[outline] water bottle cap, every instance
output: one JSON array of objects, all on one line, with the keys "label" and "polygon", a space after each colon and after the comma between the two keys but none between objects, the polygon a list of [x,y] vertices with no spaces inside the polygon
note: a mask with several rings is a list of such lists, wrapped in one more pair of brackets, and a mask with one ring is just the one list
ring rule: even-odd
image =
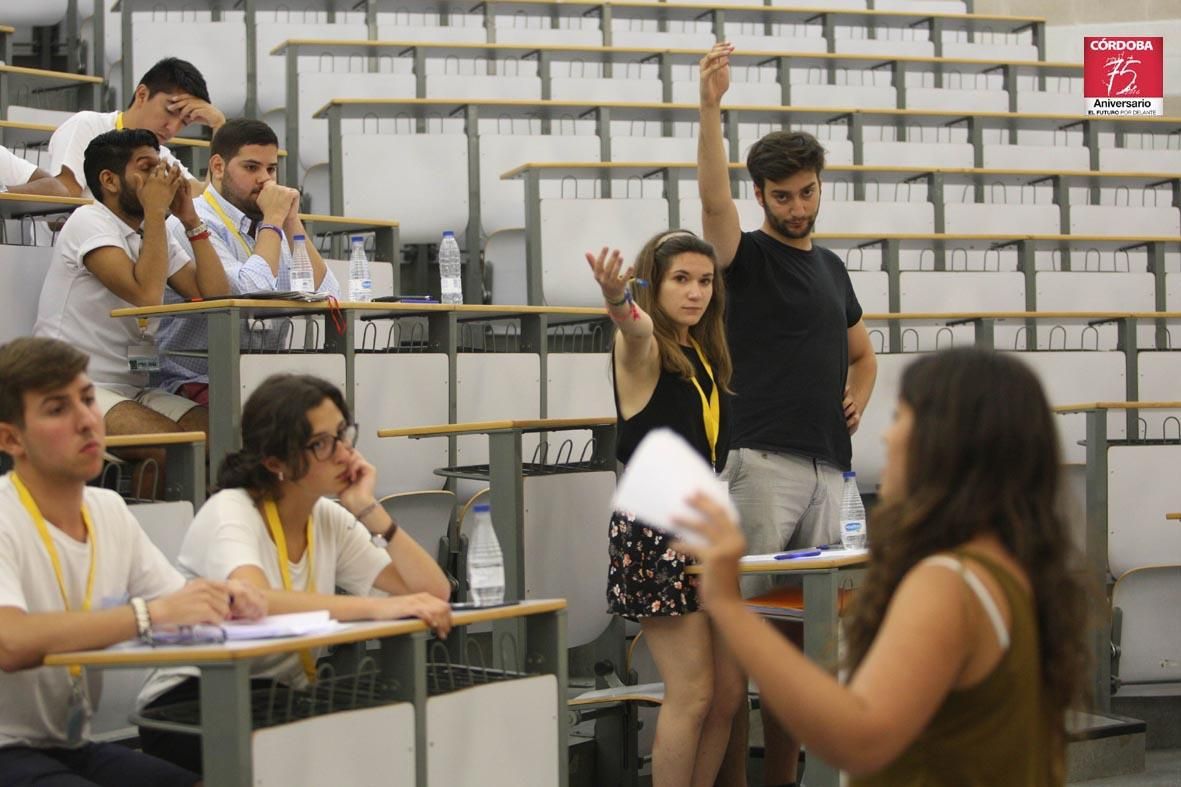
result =
[{"label": "water bottle cap", "polygon": [[491,509],[491,505],[487,503],[479,503],[474,506],[473,509],[476,513],[488,513]]},{"label": "water bottle cap", "polygon": [[298,234],[293,236],[293,240],[296,241],[305,241],[306,239],[305,235],[301,234]]},{"label": "water bottle cap", "polygon": [[856,476],[855,471],[843,471],[843,478],[846,479],[855,478]]},{"label": "water bottle cap", "polygon": [[350,237],[353,244],[360,243],[364,243],[364,237],[361,235],[354,235]]},{"label": "water bottle cap", "polygon": [[454,237],[454,232],[449,230],[443,232],[443,236],[444,238],[449,237]]}]

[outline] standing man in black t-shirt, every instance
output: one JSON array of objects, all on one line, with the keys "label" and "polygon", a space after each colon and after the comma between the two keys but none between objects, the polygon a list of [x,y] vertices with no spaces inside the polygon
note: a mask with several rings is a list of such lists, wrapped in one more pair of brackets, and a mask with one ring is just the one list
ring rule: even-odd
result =
[{"label": "standing man in black t-shirt", "polygon": [[[715,247],[728,289],[727,330],[734,368],[732,438],[725,474],[752,554],[837,542],[843,470],[851,469],[851,439],[870,397],[876,377],[876,360],[846,268],[837,255],[813,243],[812,235],[821,200],[824,149],[812,134],[775,131],[754,144],[746,161],[765,219],[759,231],[743,232],[732,193],[722,133],[720,103],[730,83],[729,60],[733,45],[719,42],[701,62],[698,173],[705,239]],[[767,757],[764,766],[764,784],[794,784],[798,746],[764,713]],[[732,759],[745,763],[746,735],[737,726],[730,751],[742,753]],[[768,579],[752,577],[742,581],[747,596],[769,589]],[[726,774],[737,779],[738,762]]]}]

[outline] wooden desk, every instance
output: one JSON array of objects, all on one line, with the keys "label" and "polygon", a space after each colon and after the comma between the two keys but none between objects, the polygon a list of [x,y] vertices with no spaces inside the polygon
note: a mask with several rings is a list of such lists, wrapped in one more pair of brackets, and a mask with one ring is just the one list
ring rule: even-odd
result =
[{"label": "wooden desk", "polygon": [[19,219],[28,217],[54,215],[72,212],[78,206],[89,204],[91,200],[87,198],[55,197],[40,195],[0,192],[0,219]]},{"label": "wooden desk", "polygon": [[[829,557],[825,554],[816,558],[805,558],[779,561],[773,559],[743,563],[739,569],[742,574],[772,574],[784,577],[798,577],[802,582],[804,603],[803,619],[804,633],[804,654],[834,674],[837,667],[837,652],[839,617],[839,590],[856,587],[863,578],[868,559],[867,555]],[[839,770],[810,755],[808,765],[808,784],[823,787],[837,787],[839,783]],[[688,568],[688,573],[700,573],[700,566]]]},{"label": "wooden desk", "polygon": [[1181,521],[1181,512],[1172,512],[1165,515],[1166,520]]},{"label": "wooden desk", "polygon": [[[427,650],[428,628],[418,620],[343,624],[342,628],[330,634],[214,645],[151,648],[143,645],[51,655],[45,659],[45,666],[79,665],[100,669],[142,667],[197,666],[201,674],[201,732],[204,739],[204,777],[209,787],[248,787],[254,783],[251,747],[250,668],[255,661],[269,655],[293,653],[303,649],[379,640],[382,647],[376,659],[380,677],[394,686],[395,699],[414,705],[417,785],[426,786],[429,749],[427,734],[428,698],[428,662],[438,649]],[[560,599],[535,601],[508,607],[454,613],[454,623],[457,628],[488,621],[516,620],[522,623],[519,672],[527,666],[531,674],[553,674],[558,686],[553,714],[557,728],[557,770],[561,787],[567,785],[566,744],[566,683],[565,602]]]},{"label": "wooden desk", "polygon": [[194,512],[198,510],[205,500],[207,491],[205,449],[205,434],[201,432],[177,432],[160,434],[114,435],[106,437],[105,448],[110,449],[133,447],[162,447],[165,451],[164,477],[167,485],[164,491],[164,500],[187,500],[192,502]]},{"label": "wooden desk", "polygon": [[[41,97],[57,92],[75,90],[79,98],[70,106],[53,107],[68,111],[76,111],[85,109],[98,110],[101,105],[101,91],[104,81],[101,77],[65,72],[9,65],[10,57],[5,57],[5,64],[0,64],[0,117],[6,117],[9,105],[16,104],[31,106],[41,106],[45,103]],[[9,47],[6,35],[2,46]]]}]

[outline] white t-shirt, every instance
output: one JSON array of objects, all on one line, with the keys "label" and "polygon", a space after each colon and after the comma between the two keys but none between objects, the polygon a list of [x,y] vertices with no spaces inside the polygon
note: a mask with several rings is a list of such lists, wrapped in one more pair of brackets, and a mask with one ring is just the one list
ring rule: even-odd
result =
[{"label": "white t-shirt", "polygon": [[[177,563],[187,578],[202,577],[223,582],[238,568],[249,565],[260,567],[272,588],[283,588],[276,547],[269,535],[268,526],[247,492],[241,489],[226,489],[215,494],[204,504],[188,528]],[[342,505],[322,498],[313,508],[315,592],[331,594],[339,587],[354,595],[370,595],[377,576],[391,561],[389,554],[372,543],[370,533]],[[306,687],[306,679],[297,654],[282,654],[253,661],[251,678],[273,678],[297,688]],[[200,674],[196,668],[157,670],[150,676],[137,701],[141,708],[188,676]],[[288,562],[293,590],[308,589],[308,563],[306,549],[299,562]]]},{"label": "white t-shirt", "polygon": [[11,187],[26,184],[37,169],[36,165],[16,155],[5,147],[0,146],[0,186]]},{"label": "white t-shirt", "polygon": [[[56,129],[50,139],[48,148],[51,159],[50,174],[56,177],[61,173],[63,166],[68,167],[82,189],[81,197],[94,197],[86,182],[84,167],[84,156],[86,148],[93,139],[103,133],[116,130],[116,118],[119,112],[102,113],[91,111],[81,111],[70,117]],[[159,154],[162,161],[179,166],[186,178],[193,179],[191,174],[166,146],[161,144]]]},{"label": "white t-shirt", "polygon": [[[112,491],[87,487],[83,499],[92,520],[97,554],[92,609],[124,605],[132,595],[151,599],[178,591],[185,580],[151,542],[120,497]],[[0,478],[0,605],[36,614],[65,611],[49,555],[8,474]],[[0,673],[0,746],[17,745],[56,747],[67,745],[66,720],[71,684],[66,667],[40,667],[13,673]],[[81,610],[89,568],[90,544],[78,542],[47,521],[61,563],[71,610]],[[101,669],[85,673],[91,706],[97,705],[101,690]]]},{"label": "white t-shirt", "polygon": [[[135,264],[142,248],[143,238],[100,202],[79,207],[72,213],[59,234],[41,292],[34,335],[60,339],[90,355],[89,375],[96,384],[130,397],[147,385],[148,375],[144,372],[130,372],[128,364],[128,346],[142,341],[136,319],[109,317],[112,310],[131,306],[104,285],[83,263],[85,255],[98,248],[109,246],[121,248]],[[172,235],[166,232],[169,257],[167,275],[169,278],[191,260]]]}]

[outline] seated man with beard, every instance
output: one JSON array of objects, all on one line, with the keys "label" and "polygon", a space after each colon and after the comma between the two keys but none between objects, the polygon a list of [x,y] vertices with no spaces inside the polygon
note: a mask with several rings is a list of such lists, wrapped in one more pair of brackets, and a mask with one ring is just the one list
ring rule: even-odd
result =
[{"label": "seated man with beard", "polygon": [[[229,293],[226,275],[209,240],[209,231],[194,209],[188,181],[179,166],[162,161],[157,135],[141,129],[101,133],[87,145],[84,158],[85,180],[97,200],[74,211],[61,229],[41,292],[34,335],[65,341],[91,357],[90,374],[108,435],[206,430],[208,411],[188,400],[147,387],[148,373],[158,365],[154,343],[145,323],[132,318],[111,318],[111,311],[122,307],[161,305],[166,284],[185,298],[215,298]],[[171,212],[192,242],[189,252],[170,237],[164,223]]]},{"label": "seated man with beard", "polygon": [[[212,245],[220,260],[234,295],[252,292],[291,290],[292,255],[295,235],[308,236],[299,217],[299,191],[277,184],[278,141],[273,129],[259,120],[237,119],[229,121],[216,132],[211,143],[209,169],[210,186],[193,202],[196,212],[210,228]],[[159,387],[208,406],[208,360],[184,356],[165,356],[162,361]],[[159,332],[161,349],[179,351],[204,350],[207,346],[207,327],[204,319],[169,318],[163,321]],[[312,265],[314,286],[317,292],[339,296],[339,284],[309,239],[304,242]],[[171,233],[184,246],[187,236],[179,222],[170,222]],[[180,301],[183,293],[166,293],[166,302]]]}]

